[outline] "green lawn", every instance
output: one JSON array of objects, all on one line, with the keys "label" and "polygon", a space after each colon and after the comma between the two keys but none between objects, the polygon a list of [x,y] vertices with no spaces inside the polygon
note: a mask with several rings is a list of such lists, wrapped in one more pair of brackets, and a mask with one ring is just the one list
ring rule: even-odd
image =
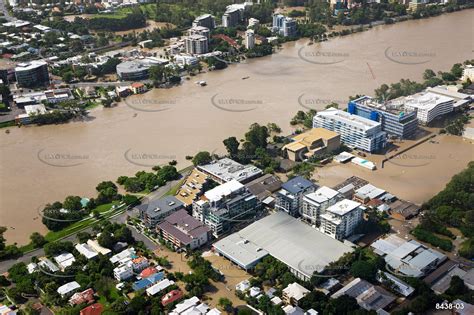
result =
[{"label": "green lawn", "polygon": [[[97,223],[99,221],[107,219],[126,208],[121,208],[109,213],[103,214],[99,219],[92,217],[87,218],[87,219],[75,222],[63,229],[58,231],[49,231],[45,236],[45,240],[48,242],[54,242],[59,240],[63,238],[87,228],[93,224]],[[98,206],[93,211],[97,210],[102,213],[109,211],[113,205],[117,205],[120,203],[116,200],[115,202]],[[28,244],[20,248],[23,253],[29,252],[34,249],[33,244]]]},{"label": "green lawn", "polygon": [[12,127],[16,126],[14,119],[13,121],[9,121],[0,123],[0,128]]}]

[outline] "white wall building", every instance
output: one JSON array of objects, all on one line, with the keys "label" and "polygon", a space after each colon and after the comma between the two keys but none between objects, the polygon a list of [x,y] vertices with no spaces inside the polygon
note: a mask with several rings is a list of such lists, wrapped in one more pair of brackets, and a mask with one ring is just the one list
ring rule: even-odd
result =
[{"label": "white wall building", "polygon": [[191,35],[185,38],[185,42],[186,52],[189,54],[203,54],[208,52],[208,39],[206,36],[200,35]]},{"label": "white wall building", "polygon": [[413,110],[417,112],[417,117],[420,122],[424,124],[427,124],[439,117],[445,114],[449,113],[453,111],[453,105],[454,101],[451,97],[444,96],[430,92],[423,92],[405,98],[405,108],[408,110]]},{"label": "white wall building", "polygon": [[321,215],[321,223],[319,229],[322,232],[336,239],[341,240],[353,234],[356,227],[363,219],[362,217],[363,211],[360,203],[348,199],[344,199],[326,209],[325,213]]},{"label": "white wall building", "polygon": [[324,128],[339,133],[341,137],[341,141],[348,146],[369,152],[373,152],[381,149],[385,147],[387,139],[386,133],[382,130],[382,126],[379,122],[345,112],[334,108],[330,108],[323,111],[318,112],[313,119],[313,128]]},{"label": "white wall building", "polygon": [[114,268],[113,273],[114,271],[114,276],[117,281],[121,281],[126,280],[132,277],[133,277],[133,270],[131,264],[128,264],[124,265],[119,266],[121,267]]},{"label": "white wall building", "polygon": [[316,226],[320,224],[320,215],[325,212],[326,209],[342,199],[342,195],[337,191],[326,186],[322,186],[314,192],[306,195],[303,198],[302,208],[301,213],[302,218],[309,223]]},{"label": "white wall building", "polygon": [[253,30],[250,29],[245,32],[245,45],[246,49],[253,49],[255,46],[255,34]]},{"label": "white wall building", "polygon": [[466,66],[463,71],[462,81],[467,81],[465,80],[470,79],[472,83],[473,81],[474,83],[474,66],[470,65],[466,65]]}]

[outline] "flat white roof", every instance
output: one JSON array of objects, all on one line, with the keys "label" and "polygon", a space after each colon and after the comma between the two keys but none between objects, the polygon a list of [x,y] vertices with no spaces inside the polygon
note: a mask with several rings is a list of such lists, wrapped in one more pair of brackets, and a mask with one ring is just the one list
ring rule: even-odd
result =
[{"label": "flat white roof", "polygon": [[262,173],[262,170],[252,165],[243,165],[229,158],[223,158],[221,159],[202,166],[198,166],[198,169],[206,173],[208,173],[226,182],[233,180],[243,181],[247,179],[255,176]]},{"label": "flat white roof", "polygon": [[350,114],[350,113],[334,108],[330,108],[323,111],[318,112],[316,116],[321,116],[344,122],[350,125],[353,125],[365,130],[368,130],[372,128],[380,125],[380,123],[360,116]]},{"label": "flat white roof", "polygon": [[64,295],[69,293],[81,287],[80,286],[76,281],[71,281],[73,282],[66,283],[65,285],[61,286],[57,289],[57,291],[60,295]]},{"label": "flat white roof", "polygon": [[305,198],[307,198],[318,203],[322,203],[332,199],[332,198],[336,197],[339,193],[339,192],[333,189],[326,186],[322,186],[314,192],[306,195],[305,194]]},{"label": "flat white roof", "polygon": [[344,215],[359,207],[361,204],[358,202],[352,200],[346,199],[344,199],[329,207],[326,211],[329,212],[339,215]]},{"label": "flat white roof", "polygon": [[220,185],[206,192],[205,193],[205,197],[211,201],[218,201],[224,197],[229,195],[235,192],[244,187],[245,186],[238,181],[234,179],[226,183]]},{"label": "flat white roof", "polygon": [[408,106],[414,108],[426,110],[430,110],[443,103],[452,102],[454,99],[443,95],[437,94],[430,92],[423,92],[416,94],[412,95],[405,98],[405,106]]},{"label": "flat white roof", "polygon": [[77,251],[88,259],[90,259],[96,257],[98,254],[94,249],[87,244],[83,243],[85,244],[76,244],[75,247]]},{"label": "flat white roof", "polygon": [[16,68],[15,66],[15,71],[18,72],[31,70],[37,68],[41,66],[47,65],[47,63],[45,61],[41,60],[33,60],[31,61],[17,64]]},{"label": "flat white roof", "polygon": [[174,281],[167,279],[165,279],[148,288],[146,291],[148,295],[154,295],[159,292],[168,287],[174,284]]}]

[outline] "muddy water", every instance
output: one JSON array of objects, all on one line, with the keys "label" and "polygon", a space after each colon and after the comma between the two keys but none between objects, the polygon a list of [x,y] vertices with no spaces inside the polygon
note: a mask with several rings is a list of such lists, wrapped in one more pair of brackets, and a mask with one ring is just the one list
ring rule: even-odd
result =
[{"label": "muddy water", "polygon": [[[309,46],[305,40],[285,44],[279,53],[243,64],[232,65],[226,70],[207,73],[194,77],[176,88],[155,90],[138,97],[131,97],[114,109],[96,109],[91,112],[91,121],[54,126],[11,128],[10,134],[0,133],[1,158],[0,177],[0,224],[10,228],[7,234],[8,241],[25,243],[32,231],[46,232],[37,215],[37,208],[48,202],[59,200],[70,194],[92,196],[97,183],[103,180],[114,180],[120,175],[130,175],[140,170],[175,159],[179,161],[178,167],[186,166],[185,156],[204,150],[223,152],[222,140],[232,134],[240,138],[251,123],[276,122],[285,132],[289,131],[289,121],[296,111],[307,108],[322,108],[328,102],[344,103],[350,95],[369,93],[383,83],[395,82],[402,78],[420,80],[424,69],[448,70],[453,63],[472,58],[472,10],[459,12],[421,21],[410,21],[393,25],[377,27],[369,31]],[[206,80],[208,84],[205,88],[195,84],[196,80]]]}]

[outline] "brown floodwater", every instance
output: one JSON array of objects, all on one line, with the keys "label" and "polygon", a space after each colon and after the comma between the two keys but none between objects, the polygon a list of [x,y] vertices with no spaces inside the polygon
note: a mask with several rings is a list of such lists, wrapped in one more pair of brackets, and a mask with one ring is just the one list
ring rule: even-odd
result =
[{"label": "brown floodwater", "polygon": [[[377,27],[369,31],[331,40],[320,44],[308,45],[306,40],[288,43],[276,54],[229,67],[225,70],[201,74],[175,88],[154,90],[143,95],[131,97],[112,109],[97,108],[91,111],[89,121],[50,126],[11,128],[8,135],[3,128],[0,134],[1,159],[0,170],[0,224],[8,227],[7,238],[9,242],[25,243],[33,231],[46,232],[38,217],[38,208],[48,202],[63,200],[67,195],[94,196],[96,184],[103,180],[114,180],[121,175],[131,175],[140,170],[175,159],[180,169],[188,164],[184,157],[202,150],[225,152],[221,141],[228,136],[242,137],[250,124],[274,122],[281,126],[284,132],[290,132],[289,121],[296,111],[308,108],[323,108],[325,104],[332,102],[345,103],[349,96],[362,93],[372,94],[374,89],[384,83],[396,82],[402,78],[421,80],[424,69],[449,70],[452,64],[472,58],[473,26],[472,9],[428,19]],[[435,163],[435,172],[450,172],[439,179],[442,183],[465,165],[463,160],[459,167],[442,169]],[[198,80],[207,80],[207,86],[201,87],[194,83]],[[416,191],[416,187],[406,185],[408,189]]]}]

